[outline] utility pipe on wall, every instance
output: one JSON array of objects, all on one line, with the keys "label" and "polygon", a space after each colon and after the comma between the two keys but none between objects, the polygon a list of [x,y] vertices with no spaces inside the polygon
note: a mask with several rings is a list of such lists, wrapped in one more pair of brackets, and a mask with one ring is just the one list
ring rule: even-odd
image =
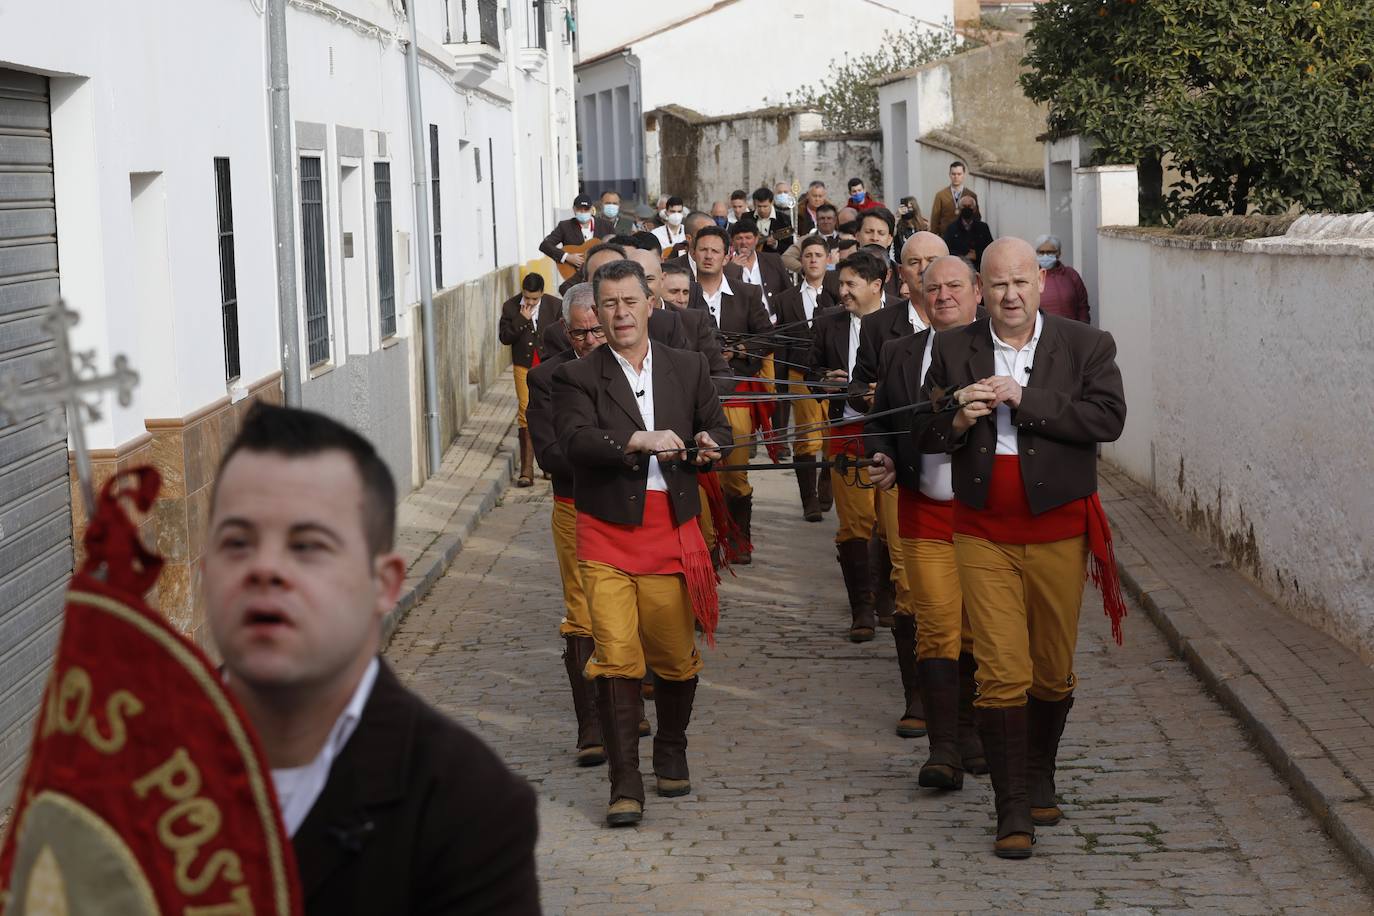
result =
[{"label": "utility pipe on wall", "polygon": [[292,155],[292,125],[290,110],[286,17],[287,0],[267,0],[266,7],[272,180],[278,297],[278,310],[282,381],[286,406],[300,407],[302,403],[299,313],[296,286],[294,169]]}]

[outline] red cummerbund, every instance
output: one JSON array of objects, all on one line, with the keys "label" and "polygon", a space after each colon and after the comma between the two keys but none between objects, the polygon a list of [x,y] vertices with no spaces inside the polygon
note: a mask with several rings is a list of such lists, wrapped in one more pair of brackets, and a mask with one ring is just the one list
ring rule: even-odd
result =
[{"label": "red cummerbund", "polygon": [[674,525],[668,496],[664,491],[646,490],[642,525],[625,525],[604,521],[579,510],[577,517],[577,560],[602,563],[633,575],[666,575],[684,572],[683,557],[694,548],[706,552],[705,543],[695,519],[689,519],[684,525]]},{"label": "red cummerbund", "polygon": [[899,504],[899,536],[904,539],[922,539],[952,542],[954,529],[954,500],[940,501],[932,499],[923,493],[898,486]]},{"label": "red cummerbund", "polygon": [[985,539],[993,542],[1014,544],[1047,543],[1084,535],[1087,531],[1087,500],[1079,499],[1037,515],[1033,515],[1025,492],[1018,455],[996,455],[985,506],[982,510],[972,508],[955,498],[953,526],[955,532]]},{"label": "red cummerbund", "polygon": [[831,428],[828,432],[826,442],[826,455],[832,458],[839,454],[847,454],[857,457],[861,457],[865,454],[862,437],[865,423],[861,420]]},{"label": "red cummerbund", "polygon": [[562,496],[554,495],[555,502],[568,504],[572,504],[576,501],[571,497]]}]

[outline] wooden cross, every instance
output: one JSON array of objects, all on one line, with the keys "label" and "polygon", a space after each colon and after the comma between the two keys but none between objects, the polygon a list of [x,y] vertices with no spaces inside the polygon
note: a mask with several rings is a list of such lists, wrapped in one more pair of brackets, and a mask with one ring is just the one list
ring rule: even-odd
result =
[{"label": "wooden cross", "polygon": [[[98,421],[102,416],[99,400],[87,401],[85,396],[113,390],[120,406],[128,406],[139,377],[122,354],[114,357],[112,373],[101,375],[95,367],[95,350],[72,352],[68,330],[79,321],[79,315],[58,299],[53,302],[44,318],[44,326],[55,342],[55,351],[44,362],[41,376],[55,379],[47,382],[23,382],[12,372],[0,378],[0,417],[7,426],[52,407],[63,406],[81,493],[88,520],[95,510],[95,499],[90,464],[84,433],[84,423]],[[62,432],[60,416],[54,413],[47,420],[55,433]]]}]

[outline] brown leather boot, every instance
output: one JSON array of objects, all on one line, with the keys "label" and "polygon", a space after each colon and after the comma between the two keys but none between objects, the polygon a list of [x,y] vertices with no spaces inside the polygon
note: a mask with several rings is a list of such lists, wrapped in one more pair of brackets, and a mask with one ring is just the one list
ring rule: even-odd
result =
[{"label": "brown leather boot", "polygon": [[[817,491],[817,484],[818,470],[814,467],[797,467],[796,472],[804,519],[808,522],[821,522],[824,515],[819,502]],[[816,460],[814,455],[797,455],[795,461],[799,464],[807,464],[814,465]]]},{"label": "brown leather boot", "polygon": [[877,624],[868,559],[868,539],[851,539],[837,544],[837,555],[848,594],[852,618],[848,638],[853,642],[865,642],[874,639]]},{"label": "brown leather boot", "polygon": [[1054,779],[1058,746],[1074,699],[1071,695],[1061,700],[1052,702],[1029,697],[1027,705],[1028,727],[1028,746],[1027,769],[1028,791],[1032,819],[1037,826],[1053,826],[1061,820],[1063,813],[1057,803]]},{"label": "brown leather boot", "polygon": [[[779,435],[786,437],[790,422],[791,404],[787,401],[775,401],[774,415],[771,422],[773,428]],[[783,443],[778,450],[778,460],[783,462],[791,460],[792,454],[790,445]],[[779,394],[784,389],[780,387]]]},{"label": "brown leather boot", "polygon": [[923,787],[949,789],[962,789],[964,772],[957,744],[959,672],[957,661],[951,659],[930,658],[919,660],[921,690],[925,698],[925,710],[930,749],[929,757],[920,770],[917,783]]},{"label": "brown leather boot", "polygon": [[818,502],[823,513],[828,511],[833,507],[832,477],[830,469],[825,469],[820,472],[818,480],[817,494]]},{"label": "brown leather boot", "polygon": [[986,775],[989,771],[975,720],[973,703],[976,695],[976,662],[972,653],[962,653],[959,657],[959,676],[960,674],[958,737],[960,754],[965,772],[974,775]]},{"label": "brown leather boot", "polygon": [[582,767],[596,766],[605,762],[606,754],[602,739],[600,721],[596,706],[596,689],[594,683],[584,676],[585,666],[594,653],[594,640],[590,637],[567,635],[565,639],[565,650],[563,655],[573,697],[578,730],[576,764]]},{"label": "brown leather boot", "polygon": [[998,821],[994,851],[999,858],[1022,859],[1031,857],[1034,840],[1034,824],[1031,819],[1027,785],[1027,710],[1025,706],[1006,708],[976,708],[978,727],[989,766]]},{"label": "brown leather boot", "polygon": [[870,574],[872,578],[875,604],[879,627],[892,627],[894,623],[895,603],[895,588],[892,578],[892,563],[886,542],[874,534],[868,541]]},{"label": "brown leather boot", "polygon": [[687,758],[687,730],[697,687],[698,679],[694,677],[687,681],[672,681],[660,679],[655,703],[658,711],[658,729],[653,741],[653,765],[657,783],[657,794],[663,797],[675,797],[689,794],[691,789]]},{"label": "brown leather boot", "polygon": [[638,733],[642,704],[639,679],[611,677],[596,678],[597,703],[608,760],[611,785],[607,824],[613,827],[634,825],[641,821],[645,797],[643,782],[639,767]]},{"label": "brown leather boot", "polygon": [[[740,531],[743,542],[752,545],[751,525],[752,509],[752,495],[744,496],[727,496],[726,501],[728,510]],[[752,549],[736,561],[734,565],[750,565],[752,561]]]},{"label": "brown leather boot", "polygon": [[531,437],[527,428],[519,428],[519,452],[520,468],[516,483],[517,487],[526,488],[533,485],[533,450]]},{"label": "brown leather boot", "polygon": [[905,706],[903,715],[896,724],[896,735],[905,738],[918,738],[927,735],[927,726],[916,656],[916,621],[911,615],[897,615],[892,629],[903,689]]}]

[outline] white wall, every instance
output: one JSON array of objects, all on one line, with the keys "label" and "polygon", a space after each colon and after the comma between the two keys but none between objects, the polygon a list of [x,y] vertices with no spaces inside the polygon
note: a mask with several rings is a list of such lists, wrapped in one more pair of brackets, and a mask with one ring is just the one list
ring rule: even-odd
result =
[{"label": "white wall", "polygon": [[[965,185],[978,195],[982,218],[987,221],[994,237],[1010,235],[1033,241],[1037,235],[1049,232],[1047,208],[1044,189],[995,178],[981,173],[974,168],[966,173]],[[917,163],[916,194],[925,215],[929,218],[936,193],[949,185],[949,163],[963,157],[942,148],[918,142],[913,160]]]},{"label": "white wall", "polygon": [[679,0],[675,3],[627,3],[622,0],[577,0],[577,19],[580,58],[585,60],[622,45],[659,28],[711,7],[719,0]]},{"label": "white wall", "polygon": [[1322,627],[1369,659],[1374,658],[1374,594],[1369,557],[1374,556],[1374,488],[1369,487],[1367,457],[1374,406],[1365,394],[1374,390],[1374,337],[1360,292],[1374,286],[1374,238],[1355,243],[1294,237],[1239,243],[1164,238],[1124,229],[1101,232],[1102,326],[1116,335],[1130,416],[1122,440],[1104,447],[1104,455],[1154,491],[1180,519],[1222,548],[1235,564],[1298,616]]}]

